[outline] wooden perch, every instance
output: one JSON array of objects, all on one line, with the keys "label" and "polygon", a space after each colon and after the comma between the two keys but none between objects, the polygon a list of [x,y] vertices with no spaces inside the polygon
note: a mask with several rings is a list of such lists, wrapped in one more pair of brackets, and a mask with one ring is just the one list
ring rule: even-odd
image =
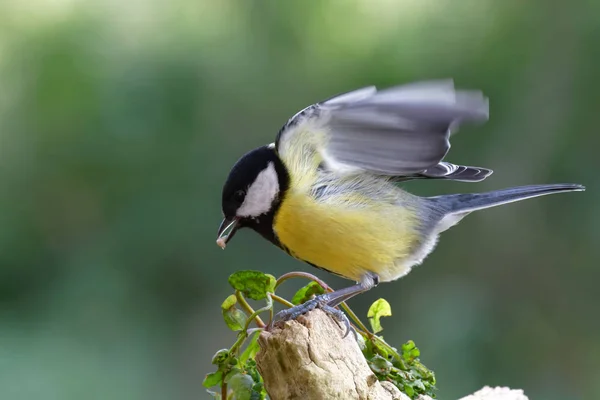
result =
[{"label": "wooden perch", "polygon": [[344,332],[337,322],[317,308],[294,321],[288,321],[268,332],[263,332],[259,338],[260,351],[256,357],[257,365],[265,383],[266,388],[272,400],[310,399],[315,400],[340,399],[355,400],[387,400],[406,399],[395,386],[388,382],[380,383],[370,369],[352,333],[343,338]]},{"label": "wooden perch", "polygon": [[[271,400],[293,400],[297,399],[324,400],[334,399],[353,400],[410,400],[408,396],[402,393],[390,382],[379,382],[369,367],[353,335],[343,338],[344,328],[321,310],[316,309],[293,321],[288,321],[262,333],[259,338],[260,351],[256,357],[257,366],[262,376]],[[486,388],[461,400],[528,400],[522,391],[503,388]],[[419,400],[431,400],[428,396]]]}]

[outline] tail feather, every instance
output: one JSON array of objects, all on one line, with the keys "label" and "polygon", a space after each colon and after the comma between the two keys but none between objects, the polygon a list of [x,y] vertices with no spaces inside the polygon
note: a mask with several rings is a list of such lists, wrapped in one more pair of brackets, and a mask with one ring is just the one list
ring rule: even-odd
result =
[{"label": "tail feather", "polygon": [[563,192],[578,191],[584,191],[585,187],[578,184],[549,184],[545,185],[534,185],[517,187],[488,192],[471,194],[465,194],[445,195],[428,198],[439,206],[445,215],[460,214],[467,214],[474,211],[540,196]]}]

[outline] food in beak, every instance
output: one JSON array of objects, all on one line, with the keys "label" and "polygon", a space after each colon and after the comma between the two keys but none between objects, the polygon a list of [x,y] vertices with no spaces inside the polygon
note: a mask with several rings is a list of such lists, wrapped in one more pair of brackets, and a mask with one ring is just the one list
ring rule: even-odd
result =
[{"label": "food in beak", "polygon": [[226,247],[226,242],[225,238],[218,238],[216,242],[219,247],[220,247],[224,250]]},{"label": "food in beak", "polygon": [[222,222],[218,230],[218,237],[216,241],[217,245],[224,250],[228,242],[234,235],[237,230],[238,226],[239,219],[235,218],[231,219],[225,218]]}]

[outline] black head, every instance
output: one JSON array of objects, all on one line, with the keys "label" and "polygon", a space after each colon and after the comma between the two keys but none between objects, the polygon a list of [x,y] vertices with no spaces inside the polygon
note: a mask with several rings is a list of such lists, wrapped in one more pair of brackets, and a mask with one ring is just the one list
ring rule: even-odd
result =
[{"label": "black head", "polygon": [[285,167],[279,158],[273,145],[259,147],[251,151],[240,158],[233,167],[224,185],[222,193],[222,208],[224,219],[219,229],[217,242],[222,248],[232,238],[238,228],[245,227],[250,227],[257,231],[271,241],[276,242],[272,228],[273,218],[281,200],[288,186],[289,178]]}]

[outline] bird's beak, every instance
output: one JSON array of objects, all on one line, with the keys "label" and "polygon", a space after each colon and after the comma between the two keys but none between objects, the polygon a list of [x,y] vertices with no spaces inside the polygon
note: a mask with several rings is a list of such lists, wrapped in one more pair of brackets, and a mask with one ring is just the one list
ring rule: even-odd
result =
[{"label": "bird's beak", "polygon": [[224,249],[229,241],[235,234],[239,227],[239,218],[235,217],[233,219],[225,218],[223,220],[219,227],[217,240],[216,242],[218,246]]}]

